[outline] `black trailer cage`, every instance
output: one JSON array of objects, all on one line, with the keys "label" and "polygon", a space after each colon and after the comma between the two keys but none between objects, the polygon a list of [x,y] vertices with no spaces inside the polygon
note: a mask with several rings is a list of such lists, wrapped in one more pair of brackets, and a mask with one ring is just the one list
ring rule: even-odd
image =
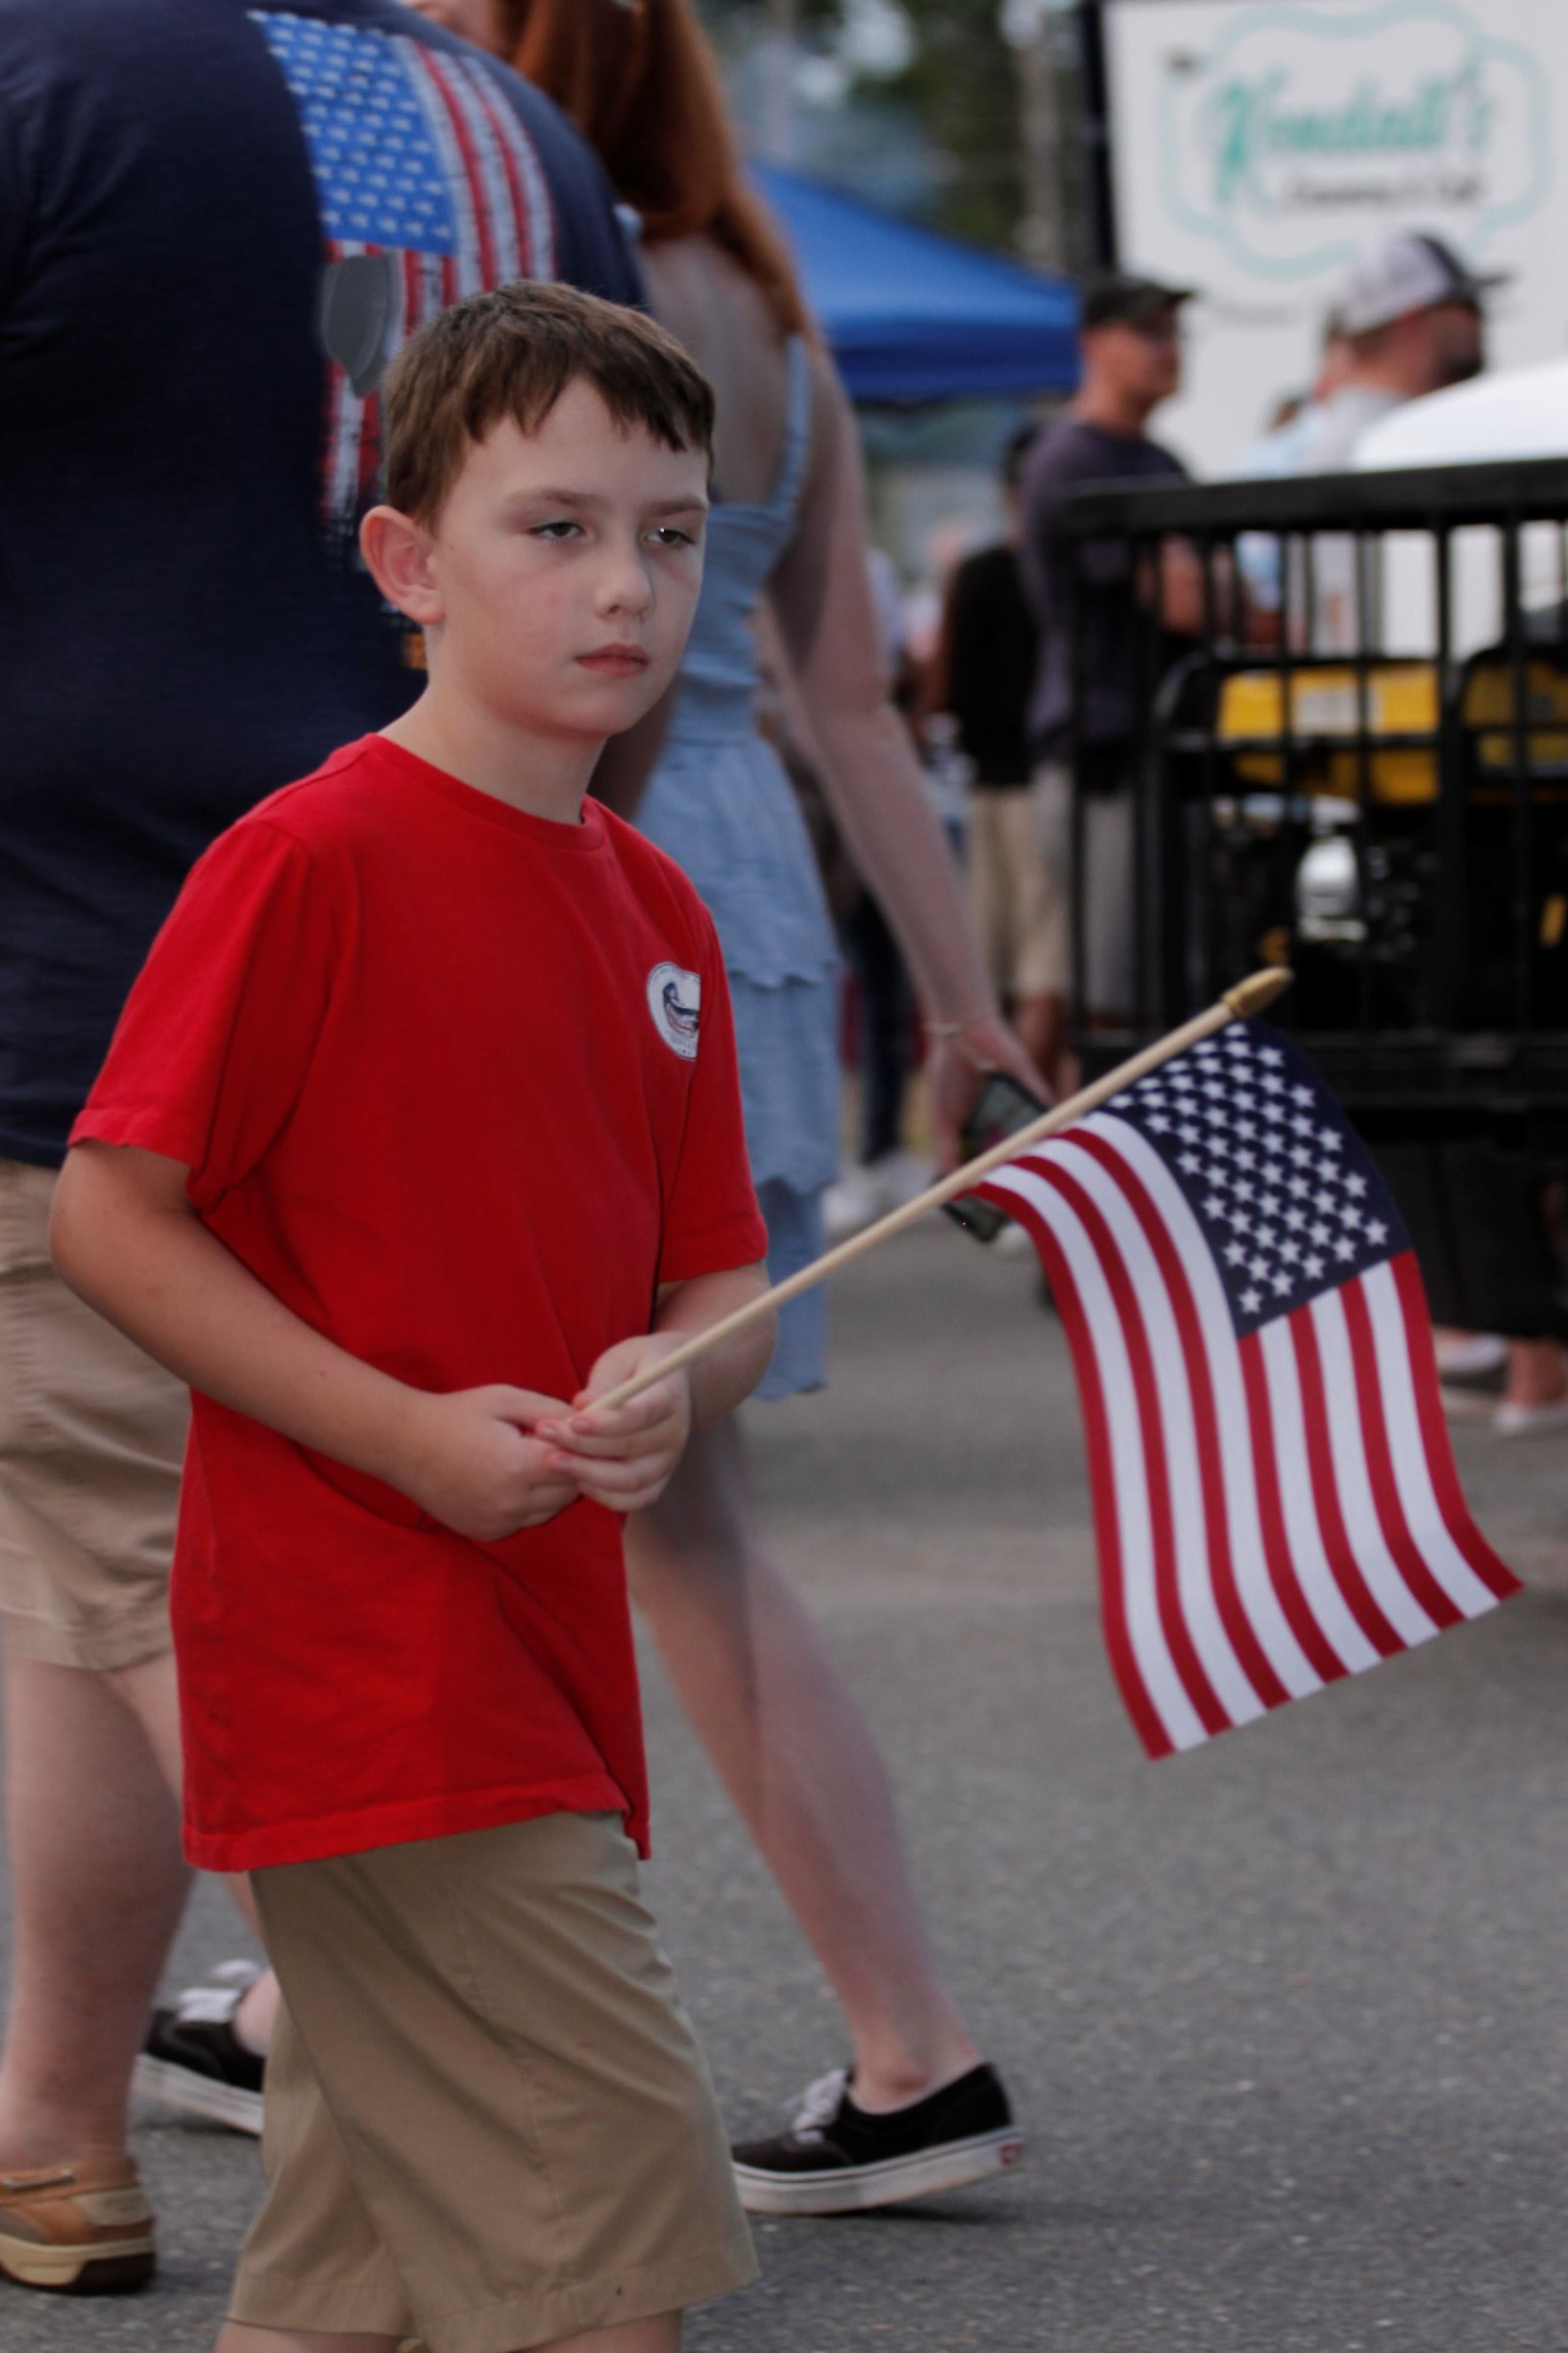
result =
[{"label": "black trailer cage", "polygon": [[[1078,568],[1090,549],[1103,580],[1107,546],[1125,550],[1127,645],[1135,722],[1127,786],[1133,797],[1134,1003],[1112,1028],[1083,1020],[1084,789],[1072,797],[1076,1037],[1087,1076],[1097,1074],[1262,964],[1289,964],[1297,980],[1272,1017],[1293,1031],[1379,1152],[1412,1229],[1440,1322],[1568,1339],[1560,1177],[1568,1167],[1568,459],[1205,485],[1086,487],[1059,508],[1074,688],[1074,765],[1083,695]],[[1203,620],[1197,638],[1172,642],[1159,621],[1161,581],[1176,542],[1198,557]],[[1262,642],[1242,583],[1263,551],[1280,607]],[[1479,582],[1488,613],[1479,642],[1469,612]]]}]

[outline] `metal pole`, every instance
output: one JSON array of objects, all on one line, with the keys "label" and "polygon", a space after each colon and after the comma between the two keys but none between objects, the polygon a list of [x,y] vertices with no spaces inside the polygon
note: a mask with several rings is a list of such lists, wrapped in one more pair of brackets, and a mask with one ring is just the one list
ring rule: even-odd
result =
[{"label": "metal pole", "polygon": [[1090,262],[1097,269],[1114,269],[1117,262],[1117,241],[1112,164],[1110,110],[1105,40],[1105,0],[1078,0],[1077,20],[1079,44],[1081,136]]}]

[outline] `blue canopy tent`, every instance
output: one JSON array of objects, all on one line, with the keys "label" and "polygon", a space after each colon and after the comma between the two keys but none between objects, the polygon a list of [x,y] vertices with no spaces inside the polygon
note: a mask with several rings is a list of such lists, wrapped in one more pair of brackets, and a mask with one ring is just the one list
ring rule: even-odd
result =
[{"label": "blue canopy tent", "polygon": [[752,178],[788,231],[812,308],[821,320],[851,399],[866,403],[910,403],[950,399],[1009,398],[1073,389],[1079,377],[1075,336],[1079,302],[1073,285],[924,228],[809,177],[774,166],[756,165]]}]

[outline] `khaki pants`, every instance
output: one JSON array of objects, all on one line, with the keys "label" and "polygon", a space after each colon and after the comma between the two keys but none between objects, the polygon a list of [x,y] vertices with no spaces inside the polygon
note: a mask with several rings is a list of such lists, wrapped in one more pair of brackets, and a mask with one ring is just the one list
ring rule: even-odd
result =
[{"label": "khaki pants", "polygon": [[[1083,794],[1084,922],[1085,1007],[1090,1017],[1131,1017],[1136,1001],[1134,856],[1134,809],[1131,790]],[[1073,785],[1071,771],[1063,763],[1046,763],[1037,772],[1032,788],[1041,848],[1049,876],[1049,954],[1054,993],[1067,995],[1072,986],[1071,822]]]},{"label": "khaki pants", "polygon": [[65,1288],[48,1262],[47,1229],[55,1171],[0,1160],[0,1610],[11,1654],[71,1667],[115,1670],[169,1650],[167,1594],[188,1412],[187,1390]]},{"label": "khaki pants", "polygon": [[232,2317],[278,2330],[417,2334],[432,2353],[502,2353],[681,2308],[747,2284],[757,2273],[708,2074],[639,1893],[636,1857],[617,1817],[554,1814],[531,1822],[254,1873],[253,1883],[286,2005],[267,2068],[264,2158],[269,2193],[240,2259]]},{"label": "khaki pants", "polygon": [[977,788],[968,800],[968,860],[976,927],[993,985],[1001,997],[1017,1002],[1059,993],[1053,939],[1052,879],[1041,845],[1038,814],[1029,785]]}]

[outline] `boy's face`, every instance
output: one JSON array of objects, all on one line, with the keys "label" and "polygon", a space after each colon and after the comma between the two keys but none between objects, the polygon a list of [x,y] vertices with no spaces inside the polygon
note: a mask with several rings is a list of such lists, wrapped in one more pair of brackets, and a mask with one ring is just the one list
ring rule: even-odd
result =
[{"label": "boy's face", "polygon": [[407,562],[394,567],[388,593],[429,634],[432,676],[519,734],[597,741],[628,728],[659,699],[679,666],[700,586],[708,461],[703,451],[671,451],[639,428],[621,429],[589,382],[571,382],[536,433],[527,436],[507,417],[472,449],[439,513],[428,528],[400,518]]}]

